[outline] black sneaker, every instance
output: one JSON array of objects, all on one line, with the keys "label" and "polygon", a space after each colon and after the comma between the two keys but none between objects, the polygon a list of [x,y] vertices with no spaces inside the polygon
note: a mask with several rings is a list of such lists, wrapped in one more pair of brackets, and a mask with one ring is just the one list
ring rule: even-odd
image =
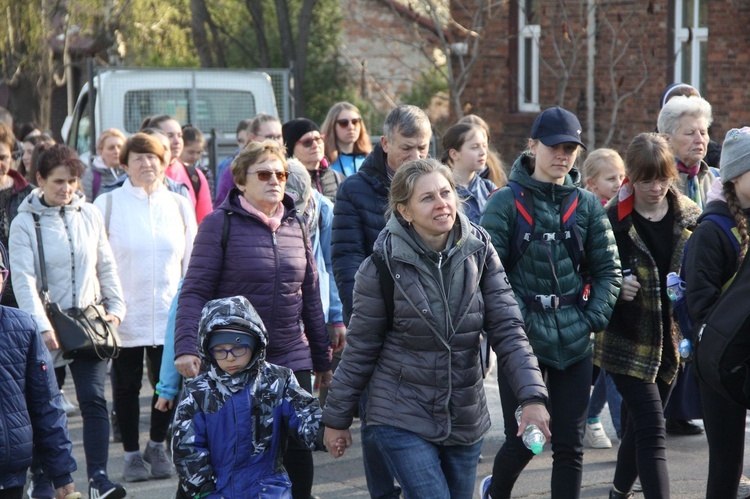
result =
[{"label": "black sneaker", "polygon": [[120,499],[126,497],[126,491],[120,484],[111,482],[105,474],[102,471],[89,481],[89,487],[88,491],[89,499]]},{"label": "black sneaker", "polygon": [[676,435],[695,435],[703,433],[704,429],[688,420],[666,419],[666,433]]}]

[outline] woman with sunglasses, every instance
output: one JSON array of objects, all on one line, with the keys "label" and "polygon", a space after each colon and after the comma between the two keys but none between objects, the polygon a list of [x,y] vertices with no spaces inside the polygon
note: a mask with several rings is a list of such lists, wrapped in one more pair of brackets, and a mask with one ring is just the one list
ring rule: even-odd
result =
[{"label": "woman with sunglasses", "polygon": [[[327,332],[312,249],[307,228],[296,213],[294,200],[285,192],[288,175],[287,161],[281,147],[274,141],[250,142],[236,157],[231,167],[235,185],[219,208],[204,219],[199,228],[190,262],[178,303],[175,338],[175,364],[182,375],[188,377],[197,376],[200,366],[197,347],[198,322],[202,308],[210,300],[238,295],[245,296],[255,307],[268,330],[269,343],[266,355],[268,361],[291,369],[302,387],[312,393],[312,370],[316,373],[322,386],[327,386],[331,378],[331,342]],[[294,499],[310,499],[313,480],[313,461],[311,451],[291,437],[283,461],[292,482]]]},{"label": "woman with sunglasses", "polygon": [[633,498],[632,486],[639,475],[644,495],[647,499],[671,497],[666,459],[666,433],[663,410],[669,398],[680,361],[677,349],[678,327],[672,316],[672,305],[666,293],[666,274],[679,271],[684,245],[696,225],[701,210],[693,201],[678,192],[676,184],[679,178],[674,156],[669,144],[662,136],[654,133],[641,133],[628,146],[625,159],[627,176],[615,200],[608,204],[607,213],[613,229],[625,277],[609,324],[596,340],[594,362],[611,375],[627,409],[628,420],[621,440],[610,499]]},{"label": "woman with sunglasses", "polygon": [[331,202],[335,202],[338,187],[344,178],[342,174],[330,168],[329,162],[325,157],[324,135],[320,133],[319,127],[311,120],[304,118],[289,120],[282,127],[282,133],[288,157],[298,160],[307,170],[310,174],[313,188],[328,198]]},{"label": "woman with sunglasses", "polygon": [[129,312],[118,329],[123,347],[113,363],[114,377],[114,407],[120,426],[124,456],[123,479],[128,483],[169,477],[175,472],[166,453],[165,442],[173,411],[156,410],[157,394],[152,397],[148,443],[141,454],[139,442],[139,402],[145,357],[149,370],[149,380],[155,389],[161,365],[169,307],[177,291],[179,280],[184,276],[197,229],[194,211],[187,198],[171,191],[163,184],[167,165],[166,148],[156,136],[138,132],[128,139],[120,152],[119,160],[128,177],[121,187],[98,197],[94,204],[101,212],[117,265],[126,305]]},{"label": "woman with sunglasses", "polygon": [[346,176],[356,173],[366,157],[372,150],[372,145],[364,122],[357,107],[348,102],[340,102],[331,107],[323,124],[323,131],[326,155],[332,169]]}]

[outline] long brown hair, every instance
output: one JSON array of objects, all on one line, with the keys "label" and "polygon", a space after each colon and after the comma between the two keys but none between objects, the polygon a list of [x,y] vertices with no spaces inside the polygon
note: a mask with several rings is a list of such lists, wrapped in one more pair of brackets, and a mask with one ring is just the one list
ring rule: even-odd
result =
[{"label": "long brown hair", "polygon": [[348,102],[338,102],[331,107],[323,124],[321,132],[324,135],[325,155],[331,165],[338,159],[339,154],[337,144],[337,139],[335,127],[339,115],[342,111],[347,110],[356,113],[360,119],[360,133],[358,138],[354,143],[353,153],[356,155],[368,155],[372,150],[372,144],[363,119],[357,107]]}]

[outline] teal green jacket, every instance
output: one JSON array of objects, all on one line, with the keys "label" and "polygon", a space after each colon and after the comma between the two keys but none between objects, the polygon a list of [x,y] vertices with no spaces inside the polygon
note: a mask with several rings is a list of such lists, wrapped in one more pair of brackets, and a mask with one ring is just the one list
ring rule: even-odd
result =
[{"label": "teal green jacket", "polygon": [[[541,182],[531,178],[528,154],[522,154],[513,165],[510,180],[518,182],[532,193],[534,206],[534,233],[558,232],[561,228],[560,203],[574,189],[580,190],[575,222],[583,239],[590,294],[583,308],[577,305],[562,306],[558,309],[530,310],[521,298],[539,295],[580,295],[586,283],[583,277],[576,272],[566,246],[560,241],[533,240],[516,265],[507,275],[523,314],[530,343],[540,363],[556,369],[563,369],[592,355],[594,333],[602,331],[607,325],[620,290],[621,270],[616,244],[608,218],[598,198],[593,194],[577,187],[580,175],[574,167],[563,185]],[[480,223],[488,232],[502,262],[507,262],[511,246],[514,242],[517,211],[512,190],[507,186],[491,195]]]}]

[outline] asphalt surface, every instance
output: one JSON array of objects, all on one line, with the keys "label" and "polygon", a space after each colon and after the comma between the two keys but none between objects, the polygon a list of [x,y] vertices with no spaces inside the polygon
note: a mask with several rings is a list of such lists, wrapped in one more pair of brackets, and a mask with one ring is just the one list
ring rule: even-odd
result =
[{"label": "asphalt surface", "polygon": [[[343,457],[335,460],[323,452],[315,453],[315,479],[313,493],[322,498],[363,498],[368,497],[362,464],[358,421],[352,429],[354,444]],[[672,498],[687,499],[705,498],[705,486],[708,458],[705,434],[693,436],[668,436],[668,464],[670,476]],[[601,419],[613,442],[613,449],[586,449],[581,498],[606,498],[611,485],[616,460],[617,442],[606,407]],[[477,487],[474,497],[479,498],[478,486],[482,478],[491,473],[494,456],[504,440],[501,409],[494,372],[485,382],[493,425],[485,440],[483,448],[483,460],[477,468]],[[551,498],[550,483],[552,459],[551,451],[547,445],[543,453],[535,457],[520,477],[514,490],[513,498]],[[144,499],[164,499],[173,497],[176,486],[176,478],[125,484],[129,497]],[[73,415],[68,422],[79,470],[74,476],[78,489],[86,496],[85,463],[82,442],[82,423],[80,415]],[[141,449],[145,446],[148,440],[149,405],[152,391],[145,376],[141,399]],[[121,444],[110,443],[109,475],[114,482],[120,480],[123,466],[123,453]],[[749,463],[748,452],[750,445],[746,445],[745,461]],[[73,392],[71,385],[66,392]],[[746,465],[745,475],[750,471]],[[636,493],[636,498],[644,496]]]}]

